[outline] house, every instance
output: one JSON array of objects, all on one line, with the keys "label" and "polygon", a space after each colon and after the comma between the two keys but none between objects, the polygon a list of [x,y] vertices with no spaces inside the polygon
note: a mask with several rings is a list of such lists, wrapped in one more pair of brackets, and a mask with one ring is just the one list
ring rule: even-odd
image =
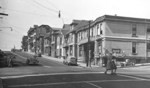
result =
[{"label": "house", "polygon": [[51,40],[50,52],[51,52],[50,56],[54,57],[58,57],[57,52],[57,37],[58,37],[60,33],[58,32],[62,29],[60,28],[56,28],[52,27],[52,32],[50,36]]},{"label": "house", "polygon": [[84,25],[88,25],[89,21],[87,20],[73,20],[73,21],[70,25],[70,31],[65,35],[64,46],[64,50],[66,55],[67,53],[69,57],[76,57],[78,60],[79,62],[78,54],[78,50],[76,42],[77,44],[77,35],[76,31],[80,29],[80,28],[86,26]]},{"label": "house", "polygon": [[45,44],[45,41],[48,42],[48,39],[47,38],[49,33],[51,29],[51,27],[47,25],[42,25],[38,27],[36,31],[36,45],[37,43],[36,48],[36,52],[39,53],[44,54],[48,54],[48,50],[49,44],[48,46],[46,42]]},{"label": "house", "polygon": [[[135,18],[131,17],[113,16],[109,15],[106,15],[99,17],[88,25],[82,27],[76,31],[77,39],[77,53],[78,51],[77,57],[78,59],[84,61],[82,62],[86,62],[86,56],[89,55],[91,64],[95,64],[102,65],[105,61],[105,59],[102,59],[103,55],[104,57],[107,52],[113,53],[116,57],[120,57],[132,59],[137,63],[143,62],[149,58],[150,56],[149,46],[150,46],[149,40],[150,36],[150,19]],[[89,31],[89,40],[87,36],[88,33],[86,29],[90,30]],[[118,60],[121,60],[121,58],[118,58]],[[86,51],[89,50],[89,52]],[[89,43],[88,45],[86,44]]]},{"label": "house", "polygon": [[60,58],[64,58],[62,57],[66,56],[65,49],[63,48],[65,36],[67,32],[68,33],[70,30],[70,25],[68,24],[64,24],[62,29],[59,31],[57,32],[59,33],[57,37],[57,52],[56,52],[58,57]]}]

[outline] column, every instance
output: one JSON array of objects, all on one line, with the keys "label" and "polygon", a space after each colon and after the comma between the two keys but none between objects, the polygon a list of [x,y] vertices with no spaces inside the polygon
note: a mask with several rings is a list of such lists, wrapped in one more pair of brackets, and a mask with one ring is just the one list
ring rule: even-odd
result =
[{"label": "column", "polygon": [[72,48],[73,57],[75,57],[75,45],[73,45]]},{"label": "column", "polygon": [[97,65],[97,61],[99,57],[98,48],[98,41],[95,40],[95,44],[94,53],[94,60],[95,58],[94,62],[95,60],[95,65]]}]

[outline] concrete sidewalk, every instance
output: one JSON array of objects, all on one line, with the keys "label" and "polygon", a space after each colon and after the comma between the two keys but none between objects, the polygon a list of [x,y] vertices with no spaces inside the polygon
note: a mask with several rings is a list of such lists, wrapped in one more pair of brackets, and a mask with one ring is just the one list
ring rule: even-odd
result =
[{"label": "concrete sidewalk", "polygon": [[[43,58],[55,61],[62,63],[63,63],[63,59],[61,58],[57,58],[45,55],[42,55]],[[77,62],[78,66],[85,67],[87,67],[86,64],[87,63]],[[34,55],[34,53],[30,52],[24,52],[26,53]],[[91,65],[91,67],[100,67],[96,65],[95,65]]]},{"label": "concrete sidewalk", "polygon": [[[63,59],[61,58],[57,58],[45,55],[42,55],[42,57],[48,59],[59,62],[63,63]],[[150,63],[142,63],[138,64],[135,64],[135,66],[128,66],[122,68],[132,67],[143,66],[150,66]],[[87,63],[77,62],[78,66],[85,67],[87,67],[86,64]],[[96,67],[100,67],[97,65],[91,65],[91,68]],[[30,52],[32,53],[28,52],[24,52],[26,53],[34,55],[34,53]],[[118,66],[119,69],[121,66]]]}]

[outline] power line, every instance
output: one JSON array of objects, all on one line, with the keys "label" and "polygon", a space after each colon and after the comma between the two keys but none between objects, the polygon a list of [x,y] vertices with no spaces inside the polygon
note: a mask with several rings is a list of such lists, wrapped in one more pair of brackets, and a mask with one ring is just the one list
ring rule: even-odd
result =
[{"label": "power line", "polygon": [[36,16],[34,15],[38,16],[37,15],[44,17],[42,16],[46,17],[45,16],[49,17],[51,15],[46,15],[38,14],[30,12],[23,11],[11,9],[9,8],[4,8],[2,9],[12,11],[16,12],[24,14],[24,13],[30,15],[28,14]]},{"label": "power line", "polygon": [[50,4],[56,9],[59,10],[59,8],[54,4],[50,1],[48,0],[43,0]]},{"label": "power line", "polygon": [[60,12],[59,11],[52,9],[49,8],[45,6],[34,0],[32,0],[33,2],[42,7],[52,12],[56,13]]},{"label": "power line", "polygon": [[[24,29],[17,26],[15,26],[6,21],[5,20],[6,23],[18,29]],[[20,34],[21,35],[25,35],[23,34],[19,31],[14,29],[14,28],[11,27],[13,31],[14,31]]]}]

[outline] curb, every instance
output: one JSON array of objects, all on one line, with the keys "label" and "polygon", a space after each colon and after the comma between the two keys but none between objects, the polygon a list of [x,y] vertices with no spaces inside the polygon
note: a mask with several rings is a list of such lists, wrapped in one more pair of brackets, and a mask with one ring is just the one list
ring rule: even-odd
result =
[{"label": "curb", "polygon": [[0,88],[3,88],[3,85],[1,77],[0,80]]}]

